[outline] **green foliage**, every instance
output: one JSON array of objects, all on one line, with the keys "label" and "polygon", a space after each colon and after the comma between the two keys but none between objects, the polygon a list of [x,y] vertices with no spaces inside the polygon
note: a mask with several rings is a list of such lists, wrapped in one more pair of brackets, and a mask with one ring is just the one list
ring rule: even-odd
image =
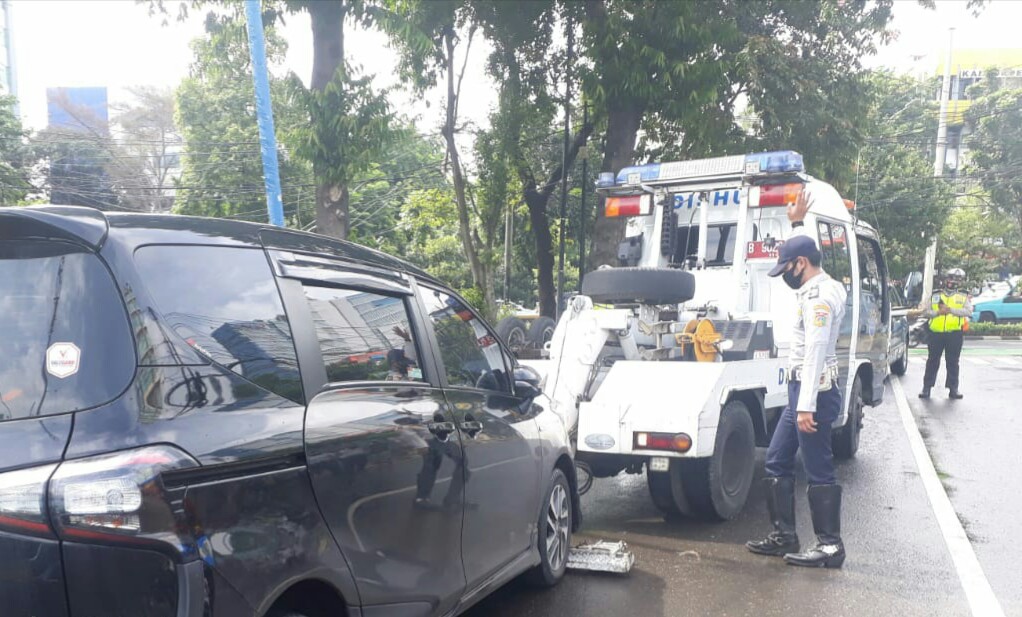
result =
[{"label": "green foliage", "polygon": [[998,324],[990,323],[970,322],[968,335],[981,336],[1022,336],[1022,324],[1015,323],[1013,324]]},{"label": "green foliage", "polygon": [[996,90],[996,73],[988,75],[984,82],[990,82],[986,90],[979,89],[969,94],[980,95],[966,113],[966,120],[975,127],[970,146],[971,163],[968,170],[971,175],[977,175],[982,186],[989,194],[991,204],[995,210],[1012,221],[1014,225],[1015,238],[1022,237],[1022,156],[1022,89],[1012,90]]},{"label": "green foliage", "polygon": [[32,187],[26,178],[27,151],[24,141],[26,134],[15,111],[17,100],[10,96],[0,96],[0,205],[5,206],[18,205],[24,201]]},{"label": "green foliage", "polygon": [[[258,142],[259,136],[254,104],[254,93],[245,28],[235,15],[219,15],[212,13],[207,17],[205,36],[192,42],[194,58],[189,76],[182,81],[175,94],[177,123],[187,146],[184,153],[176,211],[183,214],[236,218],[262,222],[267,220],[265,186]],[[313,195],[311,167],[306,163],[288,156],[280,156],[280,172],[285,214],[292,223],[306,222],[312,218]],[[294,106],[288,96],[290,79],[275,78],[271,73],[270,84],[278,141],[284,143],[296,126],[308,124],[303,110]],[[268,64],[279,69],[286,53],[286,44],[273,29],[267,28],[266,35]]]},{"label": "green foliage", "polygon": [[318,183],[347,184],[360,174],[370,170],[383,153],[393,137],[390,126],[393,116],[385,93],[376,93],[371,86],[371,76],[356,77],[352,68],[342,66],[322,91],[304,87],[297,78],[288,79],[288,104],[296,109],[302,109],[304,122],[293,127],[286,135],[286,141],[293,149],[295,155],[309,163],[313,167]]},{"label": "green foliage", "polygon": [[970,281],[981,281],[997,271],[1002,261],[1009,258],[1012,252],[1020,248],[1020,239],[1010,218],[995,209],[984,206],[979,199],[974,198],[960,203],[958,208],[951,213],[943,229],[941,249],[941,268],[959,267],[964,269]]},{"label": "green foliage", "polygon": [[857,212],[865,221],[875,226],[882,235],[889,269],[895,278],[900,278],[912,271],[921,270],[926,248],[941,231],[954,203],[952,187],[948,183],[933,177],[932,143],[927,144],[924,138],[932,134],[935,124],[937,107],[928,84],[903,76],[896,76],[888,72],[876,72],[869,77],[868,100],[874,101],[866,119],[873,138],[863,144],[860,151],[858,171],[845,195],[857,201]]}]

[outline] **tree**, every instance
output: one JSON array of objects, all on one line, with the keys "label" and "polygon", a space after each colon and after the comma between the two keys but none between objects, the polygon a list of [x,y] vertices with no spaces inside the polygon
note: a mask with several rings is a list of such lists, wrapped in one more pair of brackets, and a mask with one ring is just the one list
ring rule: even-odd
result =
[{"label": "tree", "polygon": [[[258,144],[259,136],[253,101],[254,91],[245,29],[234,15],[219,16],[213,12],[207,16],[204,36],[191,42],[194,58],[190,72],[175,91],[176,118],[186,145],[182,157],[182,173],[178,183],[177,211],[184,214],[235,218],[263,222],[268,219],[262,166]],[[312,170],[306,162],[286,154],[279,157],[284,213],[295,225],[309,222],[315,215]],[[275,77],[271,73],[270,84],[278,143],[286,143],[289,132],[306,121],[305,111],[290,104],[288,79]],[[266,33],[268,63],[273,67],[282,66],[287,44],[269,27]]]},{"label": "tree", "polygon": [[[858,143],[865,134],[864,77],[859,68],[859,58],[873,51],[876,41],[886,37],[892,1],[800,2],[773,0],[752,3],[721,0],[687,3],[662,3],[649,0],[597,0],[585,3],[583,47],[590,64],[585,88],[606,123],[602,170],[615,172],[634,161],[640,128],[645,132],[638,154],[682,157],[719,155],[759,148],[802,150],[811,172],[829,180],[842,190],[849,187]],[[612,263],[622,221],[599,217],[594,232],[594,263]],[[744,108],[747,118],[737,116]]]},{"label": "tree", "polygon": [[15,111],[16,99],[10,96],[0,96],[0,205],[5,206],[17,205],[24,201],[33,187],[27,177],[29,173],[25,140],[26,134]]},{"label": "tree", "polygon": [[[557,303],[554,276],[554,259],[553,232],[548,211],[551,198],[559,188],[564,174],[569,173],[594,128],[591,123],[576,130],[565,157],[558,124],[560,109],[557,90],[563,86],[567,59],[565,53],[551,54],[554,30],[559,16],[561,25],[569,28],[569,13],[560,15],[554,2],[511,3],[478,2],[473,5],[475,16],[493,46],[487,70],[500,87],[498,109],[491,116],[491,129],[479,138],[487,144],[480,157],[485,169],[505,169],[516,176],[515,188],[527,207],[531,233],[534,240],[540,310],[543,315],[555,317]],[[510,203],[510,193],[505,200]]]},{"label": "tree", "polygon": [[989,194],[991,204],[995,210],[1012,221],[1016,238],[1022,237],[1022,146],[1022,89],[1000,89],[996,71],[992,71],[977,85],[982,87],[970,89],[970,95],[976,97],[966,114],[966,120],[974,129],[969,150],[971,159],[968,166],[968,175],[978,178],[980,184]]},{"label": "tree", "polygon": [[[422,93],[444,81],[446,92],[441,132],[446,144],[446,161],[450,169],[459,223],[458,232],[472,275],[474,284],[481,292],[486,310],[492,311],[495,306],[492,260],[488,253],[492,248],[495,239],[489,235],[495,227],[491,221],[484,221],[481,230],[485,239],[479,235],[480,229],[473,225],[470,189],[457,142],[459,132],[458,109],[466,67],[477,25],[471,13],[471,4],[463,0],[391,0],[388,4],[389,13],[381,15],[381,21],[401,55],[401,74],[417,92]],[[459,47],[462,43],[464,49],[458,58]]]},{"label": "tree", "polygon": [[[369,169],[382,152],[390,136],[391,113],[385,95],[373,91],[368,77],[359,77],[356,69],[345,62],[344,30],[346,18],[350,18],[363,25],[372,24],[374,5],[364,0],[269,0],[263,4],[263,26],[271,25],[288,13],[307,12],[310,17],[313,40],[313,69],[309,88],[305,88],[298,79],[290,80],[290,102],[304,110],[304,122],[286,134],[295,156],[311,164],[316,184],[316,231],[344,239],[350,231],[350,183],[355,177]],[[216,3],[206,0],[192,0],[191,5],[183,2],[178,4],[178,19],[186,17],[190,8],[212,6],[211,17],[243,21],[240,2]],[[150,14],[161,14],[165,20],[170,13],[164,0],[149,0]]]},{"label": "tree", "polygon": [[866,100],[871,102],[867,118],[868,131],[873,137],[864,141],[858,154],[859,166],[846,195],[857,201],[857,213],[879,230],[883,238],[890,271],[896,278],[921,268],[926,248],[940,232],[955,202],[951,184],[933,176],[933,135],[939,104],[932,99],[933,84],[881,71],[869,75]]},{"label": "tree", "polygon": [[171,208],[174,197],[166,192],[173,186],[173,174],[178,166],[182,143],[174,122],[174,100],[172,91],[150,87],[137,87],[128,89],[134,101],[116,107],[112,122],[113,128],[120,143],[115,146],[118,156],[111,158],[107,170],[111,179],[112,188],[119,196],[120,204],[127,209],[148,212],[168,212]]}]

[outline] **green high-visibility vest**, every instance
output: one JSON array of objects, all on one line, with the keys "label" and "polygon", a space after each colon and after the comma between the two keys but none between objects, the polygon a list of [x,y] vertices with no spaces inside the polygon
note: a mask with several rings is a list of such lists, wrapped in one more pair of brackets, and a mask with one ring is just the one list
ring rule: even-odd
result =
[{"label": "green high-visibility vest", "polygon": [[[962,330],[967,318],[958,316],[953,314],[941,315],[937,314],[929,320],[929,327],[932,332],[941,333],[958,331]],[[950,294],[942,292],[937,292],[932,295],[931,299],[933,311],[938,311],[941,302],[953,309],[960,309],[964,308],[967,302],[967,295],[958,292]]]}]

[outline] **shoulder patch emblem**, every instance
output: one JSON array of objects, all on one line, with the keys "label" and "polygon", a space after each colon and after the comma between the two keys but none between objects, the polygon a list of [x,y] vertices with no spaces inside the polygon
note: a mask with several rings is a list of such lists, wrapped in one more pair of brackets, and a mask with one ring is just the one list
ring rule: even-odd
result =
[{"label": "shoulder patch emblem", "polygon": [[817,304],[813,306],[813,325],[816,327],[824,327],[828,322],[831,314],[830,307],[825,304]]}]

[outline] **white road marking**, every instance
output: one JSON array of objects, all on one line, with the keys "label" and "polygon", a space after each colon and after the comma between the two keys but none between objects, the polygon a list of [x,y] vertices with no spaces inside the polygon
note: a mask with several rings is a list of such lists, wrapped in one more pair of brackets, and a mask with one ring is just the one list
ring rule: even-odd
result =
[{"label": "white road marking", "polygon": [[1004,613],[985,575],[966,534],[940,481],[922,438],[899,379],[892,379],[891,383],[904,428],[908,437],[919,473],[972,612],[975,617],[1003,617]]},{"label": "white road marking", "polygon": [[967,357],[966,360],[969,364],[987,365],[991,363],[986,360],[980,358],[974,357]]},{"label": "white road marking", "polygon": [[1010,356],[1003,356],[999,358],[1000,362],[1006,364],[1010,365],[1015,366],[1022,364],[1022,360],[1019,360],[1019,358]]}]

